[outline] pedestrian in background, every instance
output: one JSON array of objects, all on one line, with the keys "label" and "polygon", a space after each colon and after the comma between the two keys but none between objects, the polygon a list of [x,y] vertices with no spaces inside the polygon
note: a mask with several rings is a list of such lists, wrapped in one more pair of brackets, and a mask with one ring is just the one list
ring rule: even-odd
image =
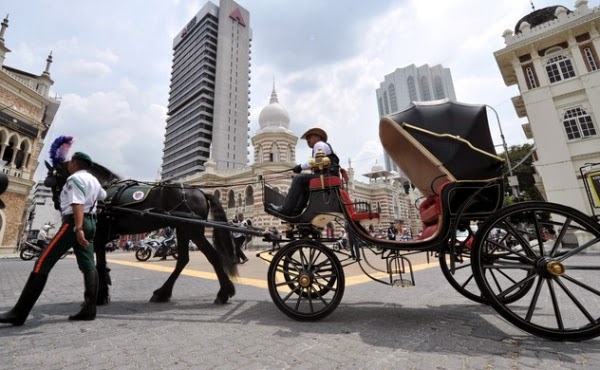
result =
[{"label": "pedestrian in background", "polygon": [[[242,249],[246,238],[245,234],[241,232],[236,231],[232,233],[233,235],[234,242],[236,253],[237,258],[240,259],[238,263],[243,264],[247,262],[248,260]],[[238,213],[235,218],[233,223],[237,226],[243,228],[247,228],[248,224],[244,218],[243,213]]]}]

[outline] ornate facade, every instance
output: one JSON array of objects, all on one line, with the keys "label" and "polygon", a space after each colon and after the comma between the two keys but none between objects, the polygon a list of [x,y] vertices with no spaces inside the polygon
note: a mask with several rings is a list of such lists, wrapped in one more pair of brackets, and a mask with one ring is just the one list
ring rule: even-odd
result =
[{"label": "ornate facade", "polygon": [[[264,180],[284,194],[288,191],[293,173],[289,170],[296,164],[296,147],[299,137],[289,129],[290,117],[287,111],[279,102],[274,86],[269,103],[259,114],[259,129],[251,139],[254,149],[254,164],[235,170],[217,171],[215,162],[209,159],[205,164],[206,171],[187,177],[184,182],[200,186],[206,191],[216,195],[226,210],[229,219],[233,219],[235,214],[241,212],[252,221],[253,226],[266,229],[276,226],[281,230],[281,220],[264,212],[262,184]],[[354,170],[349,163],[347,170],[349,177],[348,189],[352,200],[369,202],[373,208],[380,210],[380,225],[373,225],[376,230],[385,229],[390,222],[397,222],[406,228],[410,228],[414,236],[419,231],[420,223],[414,203],[417,195],[411,188],[405,189],[399,180],[388,175],[365,184],[354,179]],[[331,225],[336,236],[341,232],[339,225]]]},{"label": "ornate facade", "polygon": [[47,57],[45,70],[39,75],[19,70],[8,66],[4,63],[7,55],[10,51],[5,44],[5,34],[8,27],[8,16],[2,20],[0,31],[0,170],[7,174],[9,178],[9,185],[7,191],[1,196],[7,207],[0,211],[0,253],[5,253],[13,251],[22,235],[26,224],[30,202],[28,198],[34,184],[33,176],[38,165],[38,157],[43,145],[43,140],[52,122],[60,104],[58,100],[49,97],[49,91],[54,82],[50,77],[49,69],[52,62],[51,54]]},{"label": "ornate facade", "polygon": [[518,85],[520,95],[511,98],[518,116],[529,119],[529,123],[523,125],[526,136],[535,141],[536,151],[533,162],[538,176],[537,185],[548,201],[569,205],[589,215],[591,210],[580,170],[589,163],[600,163],[600,117],[598,109],[600,105],[600,7],[589,8],[587,0],[576,0],[572,11],[563,6],[553,6],[535,10],[518,21],[514,30],[506,30],[503,34],[506,46],[494,54],[506,85]]}]

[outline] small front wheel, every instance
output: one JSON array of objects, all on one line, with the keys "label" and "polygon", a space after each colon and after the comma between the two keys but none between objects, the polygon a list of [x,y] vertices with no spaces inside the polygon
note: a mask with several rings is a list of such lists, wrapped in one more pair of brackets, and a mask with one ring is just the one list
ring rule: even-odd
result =
[{"label": "small front wheel", "polygon": [[138,261],[147,261],[151,256],[152,252],[151,250],[146,248],[142,248],[137,250],[135,256]]},{"label": "small front wheel", "polygon": [[268,275],[268,285],[270,294],[276,306],[289,317],[299,321],[316,321],[326,317],[334,311],[341,301],[345,287],[344,273],[341,264],[335,254],[327,247],[315,241],[309,240],[297,240],[281,248],[275,255],[269,266]]}]

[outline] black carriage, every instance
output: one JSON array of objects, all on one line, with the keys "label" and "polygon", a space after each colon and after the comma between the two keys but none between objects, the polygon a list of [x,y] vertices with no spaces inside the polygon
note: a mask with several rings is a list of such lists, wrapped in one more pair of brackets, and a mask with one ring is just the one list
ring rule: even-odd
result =
[{"label": "black carriage", "polygon": [[[352,201],[348,192],[345,173],[342,168],[339,176],[328,176],[325,170],[322,176],[311,180],[309,202],[303,213],[292,217],[279,214],[265,206],[265,211],[281,219],[290,226],[277,250],[263,252],[258,254],[269,261],[268,284],[271,297],[278,308],[292,319],[309,321],[320,320],[332,313],[341,302],[345,286],[344,267],[356,264],[373,280],[393,286],[409,286],[415,284],[411,259],[416,253],[437,256],[444,275],[455,289],[469,299],[493,306],[505,319],[529,333],[553,340],[584,340],[600,336],[600,225],[590,217],[572,208],[547,202],[522,202],[503,208],[503,160],[496,155],[488,124],[486,106],[443,101],[413,104],[408,110],[380,119],[380,138],[385,150],[423,196],[418,206],[423,229],[418,238],[408,241],[379,239],[369,234],[366,225],[378,223],[379,212],[366,203]],[[336,222],[347,230],[348,249],[330,246],[336,239],[321,236],[321,230],[329,222]],[[264,187],[264,204],[280,204],[284,196],[265,182]]]}]

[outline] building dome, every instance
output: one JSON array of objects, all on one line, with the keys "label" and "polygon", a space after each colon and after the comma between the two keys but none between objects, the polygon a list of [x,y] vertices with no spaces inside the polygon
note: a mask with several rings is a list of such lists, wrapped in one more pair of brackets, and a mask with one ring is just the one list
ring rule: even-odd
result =
[{"label": "building dome", "polygon": [[372,166],[374,167],[372,167],[371,172],[377,172],[384,171],[384,167],[381,165],[376,163],[376,164]]},{"label": "building dome", "polygon": [[531,28],[535,27],[547,22],[557,19],[556,14],[557,9],[560,8],[564,9],[568,14],[573,12],[563,6],[558,6],[552,6],[536,10],[520,19],[517,23],[515,27],[515,34],[521,33],[521,26],[525,21],[529,24]]},{"label": "building dome", "polygon": [[276,92],[274,86],[273,89],[269,104],[260,111],[258,122],[259,120],[260,129],[264,129],[268,127],[278,127],[289,128],[290,117],[288,112],[283,106],[279,104]]}]

